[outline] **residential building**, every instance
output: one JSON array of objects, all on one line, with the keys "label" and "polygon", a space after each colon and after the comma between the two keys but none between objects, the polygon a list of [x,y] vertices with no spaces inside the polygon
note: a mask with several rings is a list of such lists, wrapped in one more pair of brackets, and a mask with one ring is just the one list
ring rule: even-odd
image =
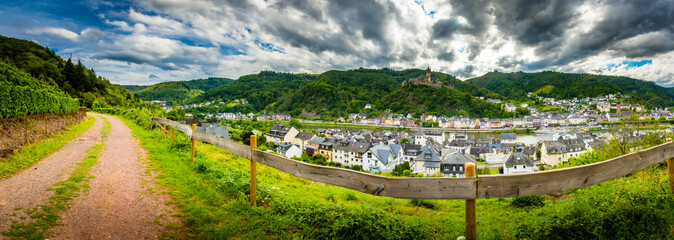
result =
[{"label": "residential building", "polygon": [[333,162],[339,163],[343,165],[363,165],[363,154],[371,147],[370,143],[363,142],[349,141],[341,141],[335,143],[333,147]]},{"label": "residential building", "polygon": [[295,137],[299,132],[298,130],[291,126],[283,125],[276,123],[270,129],[266,134],[267,142],[270,142],[278,144],[282,142],[291,142],[293,141]]},{"label": "residential building", "polygon": [[525,154],[521,152],[512,152],[506,159],[503,164],[503,168],[504,174],[523,173],[535,172],[535,166],[534,161]]},{"label": "residential building", "polygon": [[444,177],[450,177],[454,176],[459,177],[465,177],[465,171],[464,167],[466,163],[476,163],[472,156],[458,152],[454,152],[447,155],[443,159],[440,164],[440,168],[442,173]]},{"label": "residential building", "polygon": [[500,137],[501,143],[508,143],[515,144],[516,142],[516,133],[500,133]]},{"label": "residential building", "polygon": [[296,157],[300,158],[302,154],[302,150],[297,146],[288,142],[281,142],[277,147],[277,153],[288,158]]},{"label": "residential building", "polygon": [[316,134],[305,132],[299,132],[295,137],[292,143],[300,147],[300,148],[303,152],[305,151],[305,147],[309,140],[314,139],[312,138],[316,137]]}]

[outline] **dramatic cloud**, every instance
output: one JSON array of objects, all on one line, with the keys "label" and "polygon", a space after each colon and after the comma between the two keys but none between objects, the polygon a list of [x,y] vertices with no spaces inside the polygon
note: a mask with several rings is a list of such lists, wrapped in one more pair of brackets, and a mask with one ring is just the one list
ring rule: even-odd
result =
[{"label": "dramatic cloud", "polygon": [[150,84],[154,82],[220,76],[235,78],[264,70],[317,73],[332,69],[347,69],[363,67],[418,68],[430,67],[465,79],[478,76],[490,71],[537,71],[546,70],[621,75],[652,81],[665,86],[674,86],[674,2],[670,0],[629,1],[575,0],[445,0],[392,1],[388,0],[183,0],[87,1],[64,8],[57,0],[45,0],[40,4],[14,2],[0,6],[0,11],[7,23],[0,26],[0,31],[11,36],[34,40],[55,49],[63,56],[71,54],[116,83]]}]

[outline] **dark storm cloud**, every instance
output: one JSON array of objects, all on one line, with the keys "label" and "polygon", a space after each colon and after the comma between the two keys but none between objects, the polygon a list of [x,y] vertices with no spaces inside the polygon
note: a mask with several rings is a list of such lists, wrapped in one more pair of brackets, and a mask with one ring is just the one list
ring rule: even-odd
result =
[{"label": "dark storm cloud", "polygon": [[[359,57],[368,62],[385,64],[397,58],[388,54],[390,48],[386,33],[389,19],[396,19],[397,9],[390,3],[381,3],[371,0],[364,1],[358,0],[349,0],[347,1],[330,1],[327,8],[329,13],[325,15],[314,7],[310,7],[311,1],[284,2],[276,7],[287,7],[291,6],[317,19],[324,19],[320,23],[326,24],[329,22],[336,23],[340,31],[335,33],[322,29],[315,29],[314,24],[303,22],[294,22],[290,20],[283,22],[269,22],[263,26],[265,30],[293,46],[307,49],[315,53],[332,52],[343,55],[351,55]],[[371,41],[379,48],[376,54],[358,49],[363,41]]]},{"label": "dark storm cloud", "polygon": [[323,21],[323,13],[319,6],[315,5],[316,1],[304,0],[284,0],[273,5],[272,7],[279,9],[293,8],[303,13],[317,21]]},{"label": "dark storm cloud", "polygon": [[[644,57],[673,50],[671,39],[658,42],[643,42],[645,45],[635,45],[631,46],[627,43],[620,41],[627,41],[631,38],[641,35],[661,31],[670,33],[674,28],[674,3],[670,1],[611,1],[608,5],[602,20],[595,24],[588,32],[580,34],[577,38],[567,39],[571,43],[565,48],[551,48],[547,46],[539,46],[536,53],[541,56],[553,55],[542,60],[540,64],[545,66],[550,65],[561,66],[577,60],[581,60],[610,49],[615,50],[617,56],[634,57]],[[559,36],[563,38],[568,36]]]},{"label": "dark storm cloud", "polygon": [[494,13],[495,19],[494,24],[507,35],[512,36],[521,43],[528,46],[540,44],[542,42],[554,41],[564,34],[569,27],[576,16],[575,12],[580,2],[576,0],[547,0],[543,1],[533,0],[513,0],[511,1],[494,1]]},{"label": "dark storm cloud", "polygon": [[451,49],[447,49],[449,50],[442,51],[441,50],[437,56],[437,58],[438,58],[442,60],[450,62],[454,61],[455,57],[455,55]]},{"label": "dark storm cloud", "polygon": [[435,23],[432,27],[432,36],[435,38],[451,38],[454,33],[461,27],[456,19],[444,19]]},{"label": "dark storm cloud", "polygon": [[624,40],[615,44],[610,49],[623,53],[627,58],[637,58],[653,56],[657,54],[674,50],[674,35],[671,30],[664,30],[662,31],[650,33],[630,39]]},{"label": "dark storm cloud", "polygon": [[521,65],[522,63],[523,62],[512,57],[501,57],[496,64],[497,66],[502,68],[509,69],[517,67]]},{"label": "dark storm cloud", "polygon": [[166,62],[158,61],[154,58],[150,56],[130,51],[120,51],[118,52],[103,52],[94,54],[93,57],[97,59],[104,59],[113,60],[131,63],[140,64],[147,64],[155,66],[164,70],[176,70],[181,69],[170,62]]}]

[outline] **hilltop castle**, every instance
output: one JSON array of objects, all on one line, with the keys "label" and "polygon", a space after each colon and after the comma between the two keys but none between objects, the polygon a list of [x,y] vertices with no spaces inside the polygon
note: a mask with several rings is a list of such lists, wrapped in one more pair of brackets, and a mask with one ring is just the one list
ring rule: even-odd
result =
[{"label": "hilltop castle", "polygon": [[429,66],[426,70],[426,75],[424,76],[422,75],[417,78],[409,79],[402,82],[402,86],[404,86],[408,84],[415,84],[426,85],[432,87],[439,87],[437,88],[444,87],[452,88],[454,87],[449,87],[447,86],[443,83],[437,80],[431,76],[431,70]]}]

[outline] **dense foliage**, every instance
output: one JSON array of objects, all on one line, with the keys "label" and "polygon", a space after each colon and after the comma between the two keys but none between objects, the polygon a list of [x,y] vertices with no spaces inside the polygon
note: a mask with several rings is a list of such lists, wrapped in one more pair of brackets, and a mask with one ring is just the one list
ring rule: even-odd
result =
[{"label": "dense foliage", "polygon": [[212,77],[207,79],[198,79],[187,81],[177,81],[160,83],[149,86],[123,85],[124,88],[130,91],[137,91],[138,96],[145,101],[158,100],[162,100],[170,102],[175,101],[180,102],[187,99],[198,96],[209,90],[222,85],[233,83],[233,80],[225,78],[218,78]]},{"label": "dense foliage", "polygon": [[67,61],[58,56],[53,50],[30,41],[0,36],[0,61],[12,66],[49,85],[59,88],[71,96],[79,98],[82,104],[87,107],[91,107],[96,99],[101,100],[112,106],[126,106],[139,100],[138,98],[127,91],[110,83],[108,80],[96,75],[94,69],[87,69],[79,60],[76,65],[69,58]]},{"label": "dense foliage", "polygon": [[381,100],[382,104],[393,112],[405,114],[409,113],[424,114],[422,113],[444,116],[455,116],[459,115],[477,117],[500,117],[509,116],[499,106],[474,97],[469,93],[462,92],[456,89],[442,88],[434,88],[422,85],[407,85],[393,92]]},{"label": "dense foliage", "polygon": [[79,106],[79,101],[69,96],[55,87],[47,85],[23,72],[1,62],[0,63],[0,101],[0,118],[19,117],[35,114],[50,113],[72,112],[78,110]]},{"label": "dense foliage", "polygon": [[564,73],[545,71],[544,72],[532,73],[517,72],[509,73],[491,72],[479,77],[467,80],[467,81],[486,88],[510,99],[519,100],[526,100],[529,92],[539,96],[550,97],[557,99],[566,99],[602,96],[608,94],[622,93],[632,95],[632,99],[628,100],[633,103],[639,103],[649,107],[668,107],[674,104],[674,93],[671,88],[666,88],[656,85],[655,83],[623,77],[601,76],[589,74]]},{"label": "dense foliage", "polygon": [[[404,102],[406,94],[399,92],[403,81],[424,75],[425,71],[417,69],[411,69],[399,71],[388,69],[361,69],[345,71],[329,71],[320,75],[316,81],[308,84],[297,91],[291,96],[281,99],[277,105],[276,110],[284,112],[288,112],[292,115],[313,118],[320,117],[324,118],[345,117],[350,113],[365,113],[377,115],[389,109],[395,112],[402,113],[419,112],[424,110],[418,108],[420,104],[416,102]],[[448,86],[455,87],[451,92],[449,88],[437,89],[443,96],[447,97],[446,92],[458,93],[462,91],[479,95],[485,95],[492,92],[473,84],[461,81],[450,75],[439,73],[432,73],[432,77]],[[461,111],[448,107],[451,111],[438,112],[439,115],[452,115]],[[368,103],[372,106],[371,110],[364,108]],[[443,104],[437,102],[433,105]],[[434,105],[429,108],[436,108]]]},{"label": "dense foliage", "polygon": [[245,112],[256,112],[261,111],[270,106],[269,105],[275,103],[278,99],[290,94],[315,79],[316,75],[304,74],[280,73],[268,71],[264,71],[257,74],[242,76],[231,84],[220,86],[212,89],[197,97],[187,100],[188,103],[198,103],[210,101],[219,101],[226,102],[238,99],[244,99],[249,103],[248,105],[240,104],[220,109],[220,111],[229,112],[234,112],[238,111]]}]

